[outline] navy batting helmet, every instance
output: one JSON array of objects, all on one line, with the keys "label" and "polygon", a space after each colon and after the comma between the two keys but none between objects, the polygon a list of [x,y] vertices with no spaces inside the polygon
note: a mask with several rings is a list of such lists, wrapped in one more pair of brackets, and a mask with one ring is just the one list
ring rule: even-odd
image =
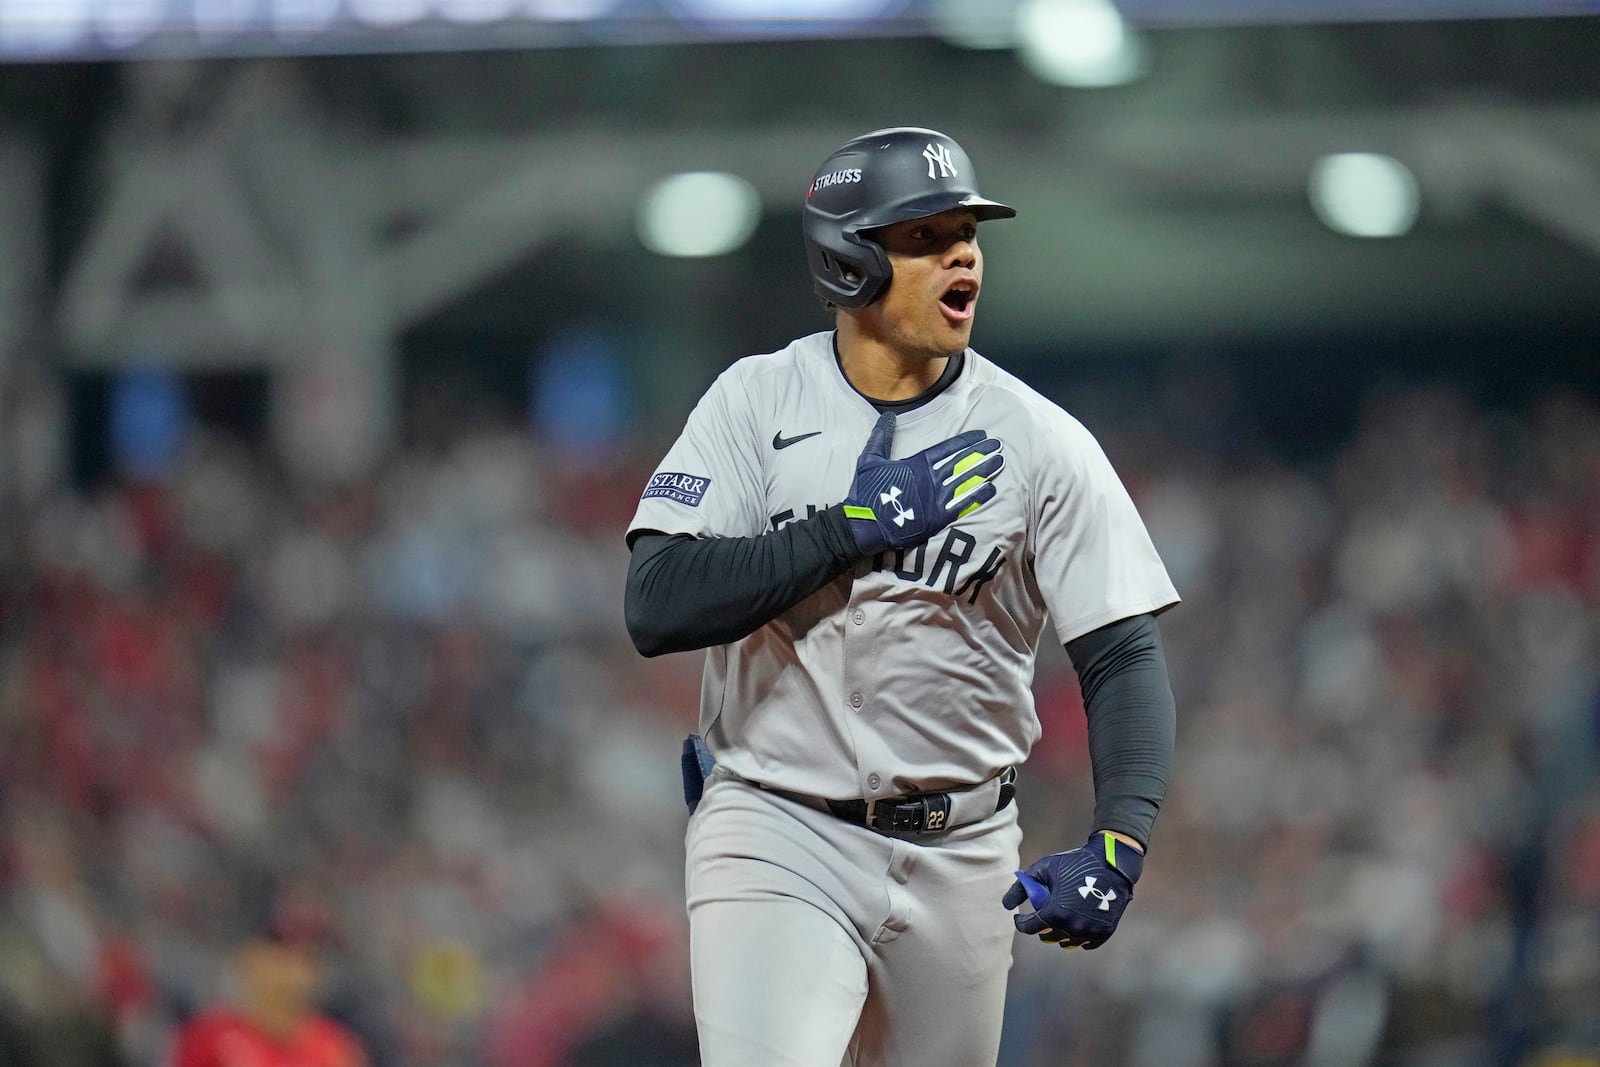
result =
[{"label": "navy batting helmet", "polygon": [[980,220],[1015,217],[1014,208],[979,196],[972,164],[963,150],[951,137],[930,129],[903,127],[879,130],[856,137],[835,150],[820,167],[809,188],[803,214],[803,228],[808,264],[819,297],[836,306],[853,309],[868,306],[884,291],[893,273],[883,248],[867,232],[871,229],[960,208],[972,210]]}]

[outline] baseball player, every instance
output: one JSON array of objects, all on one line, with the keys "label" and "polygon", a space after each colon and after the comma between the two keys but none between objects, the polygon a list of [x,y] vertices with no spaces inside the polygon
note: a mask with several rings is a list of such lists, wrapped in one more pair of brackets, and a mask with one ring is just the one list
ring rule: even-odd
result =
[{"label": "baseball player", "polygon": [[[968,347],[984,273],[977,226],[1016,212],[979,194],[970,159],[954,140],[933,130],[895,127],[856,137],[831,154],[810,182],[802,223],[810,273],[836,327],[731,365],[706,392],[645,489],[628,534],[627,626],[643,655],[707,648],[698,737],[686,747],[687,885],[696,1019],[705,1067],[976,1067],[996,1061],[1013,927],[1066,947],[1096,948],[1112,935],[1133,893],[1169,770],[1176,719],[1154,615],[1179,599],[1132,503],[1093,436],[1067,413]],[[1040,731],[1029,687],[1048,616],[1076,667],[1085,699],[1096,797],[1091,838],[1018,871],[1020,836],[1012,782]]]}]

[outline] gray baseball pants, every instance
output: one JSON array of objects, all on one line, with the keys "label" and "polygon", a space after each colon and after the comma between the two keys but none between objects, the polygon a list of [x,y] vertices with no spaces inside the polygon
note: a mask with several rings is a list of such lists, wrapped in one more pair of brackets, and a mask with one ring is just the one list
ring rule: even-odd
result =
[{"label": "gray baseball pants", "polygon": [[688,828],[686,888],[691,929],[693,991],[703,1067],[993,1067],[997,1054],[1015,926],[998,902],[1015,876],[1021,835],[1015,803],[979,822],[923,839],[887,837],[720,773],[713,775]]}]

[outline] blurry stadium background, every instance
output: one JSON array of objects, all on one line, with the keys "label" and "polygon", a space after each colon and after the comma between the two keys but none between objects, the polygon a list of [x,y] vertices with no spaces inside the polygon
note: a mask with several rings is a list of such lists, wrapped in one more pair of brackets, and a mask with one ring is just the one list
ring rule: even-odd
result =
[{"label": "blurry stadium background", "polygon": [[[1129,921],[1107,949],[1074,959],[1018,942],[1003,1065],[1571,1065],[1600,1063],[1600,27],[1586,0],[1125,0],[591,0],[0,0],[0,1066],[154,1067],[184,1018],[229,993],[226,960],[268,898],[311,901],[327,930],[328,1006],[386,1067],[662,1067],[695,1063],[684,950],[677,743],[694,718],[701,656],[639,659],[622,628],[623,530],[646,475],[702,389],[731,360],[827,326],[804,274],[797,205],[815,162],[849,135],[892,123],[936,126],[959,138],[1020,222],[984,229],[989,284],[975,344],[1076,413],[1100,438],[1134,493],[1186,602],[1163,620],[1181,716],[1177,775]],[[1058,648],[1041,661],[1036,687],[1046,736],[1023,775],[1024,824],[1035,846],[1064,846],[1090,830],[1084,726],[1071,668]]]}]

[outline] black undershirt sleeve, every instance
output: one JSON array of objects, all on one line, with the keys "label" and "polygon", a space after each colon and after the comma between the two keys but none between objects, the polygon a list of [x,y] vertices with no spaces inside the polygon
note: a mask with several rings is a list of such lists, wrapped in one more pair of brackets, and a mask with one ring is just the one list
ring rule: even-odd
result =
[{"label": "black undershirt sleeve", "polygon": [[1065,646],[1078,675],[1088,722],[1089,745],[1096,799],[1093,828],[1118,831],[1147,846],[1169,779],[1176,734],[1176,712],[1158,627],[1154,615],[1144,614],[1115,622],[1070,641]]},{"label": "black undershirt sleeve", "polygon": [[729,643],[749,635],[853,565],[861,556],[841,507],[837,505],[768,534],[751,537],[702,538],[645,531],[633,536],[625,599],[625,622],[637,650],[647,657]]}]

